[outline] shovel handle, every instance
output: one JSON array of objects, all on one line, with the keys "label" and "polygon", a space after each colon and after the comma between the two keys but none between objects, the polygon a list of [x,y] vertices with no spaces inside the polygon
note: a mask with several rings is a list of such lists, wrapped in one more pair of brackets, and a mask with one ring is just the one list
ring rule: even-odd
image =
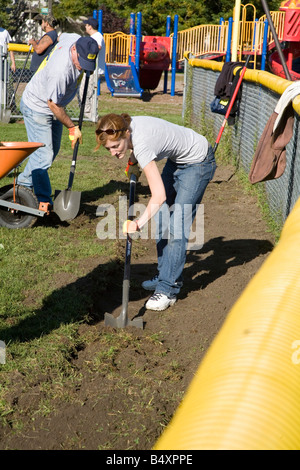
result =
[{"label": "shovel handle", "polygon": [[247,68],[248,64],[250,60],[250,55],[249,55],[246,60],[245,65],[244,65],[240,74],[239,79],[236,86],[230,102],[228,107],[222,124],[214,146],[214,152],[216,152],[218,145],[226,125],[229,116],[234,103],[238,92],[240,87]]},{"label": "shovel handle", "polygon": [[[86,77],[83,94],[80,110],[80,111],[78,126],[81,131],[82,126],[84,111],[87,93],[88,86],[90,75],[90,71],[86,71]],[[72,162],[70,170],[68,186],[67,190],[68,189],[69,191],[72,187],[75,171],[77,157],[79,145],[79,140],[77,140],[74,147]]]},{"label": "shovel handle", "polygon": [[[124,277],[124,281],[130,279],[130,265],[131,257],[132,243],[132,239],[128,233],[127,235],[126,247],[125,254],[125,260]],[[136,182],[136,175],[132,174],[130,178],[130,182],[129,203],[128,216],[128,220],[133,220],[134,218],[133,211],[135,198]]]}]

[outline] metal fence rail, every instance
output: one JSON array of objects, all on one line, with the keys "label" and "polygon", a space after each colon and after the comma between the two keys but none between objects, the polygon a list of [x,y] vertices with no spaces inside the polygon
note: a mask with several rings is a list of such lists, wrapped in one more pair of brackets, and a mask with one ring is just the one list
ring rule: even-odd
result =
[{"label": "metal fence rail", "polygon": [[[247,175],[249,172],[256,147],[267,122],[281,95],[258,83],[250,82],[244,79],[239,118],[234,126],[230,126],[230,133],[228,128],[226,134],[232,149],[232,162],[242,168]],[[212,113],[210,109],[210,104],[214,97],[214,87],[220,72],[192,65],[187,59],[185,63],[186,91],[184,95],[183,112],[190,125],[201,133],[209,123],[216,137],[225,116]],[[270,210],[270,215],[279,227],[283,226],[286,218],[292,209],[300,195],[300,148],[298,144],[300,115],[295,111],[294,129],[293,136],[287,146],[287,159],[286,168],[282,176],[278,179],[257,183],[265,192],[266,201]]]}]

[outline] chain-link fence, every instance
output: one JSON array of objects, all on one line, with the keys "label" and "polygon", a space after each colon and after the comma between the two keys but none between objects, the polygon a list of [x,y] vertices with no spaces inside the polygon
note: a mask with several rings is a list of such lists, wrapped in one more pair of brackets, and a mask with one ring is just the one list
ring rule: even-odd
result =
[{"label": "chain-link fence", "polygon": [[[238,120],[234,126],[229,126],[232,132],[228,133],[232,150],[232,162],[240,166],[248,175],[256,147],[268,120],[281,96],[259,83],[248,82],[244,79]],[[298,145],[300,116],[295,112],[293,136],[287,146],[286,167],[283,174],[280,178],[256,184],[265,190],[266,200],[271,216],[278,226],[282,227],[286,218],[293,207],[300,194],[300,149]],[[190,125],[200,131],[204,125],[210,124],[216,137],[225,117],[211,112],[210,105],[214,98],[214,87],[220,72],[191,65],[186,59],[186,90],[184,95],[183,112]]]},{"label": "chain-link fence", "polygon": [[[14,73],[11,69],[11,64],[9,55],[6,50],[0,46],[0,51],[2,67],[0,74],[0,79],[1,93],[0,104],[3,110],[10,109],[11,111],[11,118],[21,119],[22,115],[20,109],[20,103],[23,91],[33,75],[33,73],[30,69],[31,57],[31,53],[26,63],[28,52],[14,52],[16,66],[16,70]],[[93,83],[93,87],[94,91],[92,101],[91,117],[84,117],[84,120],[94,122],[97,120],[98,108],[98,95],[97,91],[98,83],[97,73],[93,73],[90,78]],[[80,99],[78,94],[69,104],[66,108],[66,111],[72,120],[78,120],[80,111]],[[98,70],[98,64],[97,62],[96,70]],[[15,89],[16,91],[14,96]]]}]

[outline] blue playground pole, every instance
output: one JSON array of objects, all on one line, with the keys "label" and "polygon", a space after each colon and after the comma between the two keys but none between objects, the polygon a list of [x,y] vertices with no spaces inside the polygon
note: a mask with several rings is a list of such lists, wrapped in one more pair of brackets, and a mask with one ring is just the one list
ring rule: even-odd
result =
[{"label": "blue playground pole", "polygon": [[[168,37],[170,36],[171,24],[171,16],[169,15],[167,16],[166,27],[166,37]],[[167,93],[167,86],[168,74],[168,70],[165,70],[164,75],[164,86],[163,93]]]},{"label": "blue playground pole", "polygon": [[256,31],[258,20],[256,17],[255,21],[254,32],[253,36],[252,51],[255,51],[255,43],[256,35]]},{"label": "blue playground pole", "polygon": [[[96,8],[94,11],[93,9],[93,18],[97,20],[98,22],[98,30],[102,35],[102,20],[103,14],[102,10],[98,10],[97,12]],[[101,86],[101,82],[99,77],[97,87],[97,95],[99,96],[101,93],[101,89],[100,91]]]},{"label": "blue playground pole", "polygon": [[135,15],[136,14],[132,13],[130,15],[130,34],[133,35],[135,34]]},{"label": "blue playground pole", "polygon": [[221,31],[221,27],[224,22],[224,18],[222,16],[219,21],[219,26],[220,26],[219,30],[218,39],[218,46],[217,48],[219,52],[220,49],[220,39]]},{"label": "blue playground pole", "polygon": [[102,24],[103,14],[102,10],[98,10],[98,30],[102,35]]},{"label": "blue playground pole", "polygon": [[225,62],[230,62],[231,54],[231,47],[232,31],[233,19],[231,16],[228,21],[228,30],[227,47],[225,59]]},{"label": "blue playground pole", "polygon": [[262,51],[261,66],[261,70],[265,70],[265,66],[267,53],[267,48],[268,30],[269,26],[267,18],[264,22],[264,29],[263,44]]},{"label": "blue playground pole", "polygon": [[177,13],[174,17],[174,31],[173,38],[172,57],[172,67],[171,86],[171,96],[175,96],[175,86],[176,70],[177,46],[178,26],[178,17]]},{"label": "blue playground pole", "polygon": [[142,37],[141,31],[142,25],[142,16],[141,12],[138,12],[137,15],[137,26],[136,43],[135,62],[135,67],[137,72],[137,76],[139,76],[140,62],[140,45]]},{"label": "blue playground pole", "polygon": [[[135,34],[135,15],[136,14],[132,13],[130,15],[130,35],[134,36]],[[132,56],[133,50],[133,41],[131,38],[130,47],[130,61]]]}]

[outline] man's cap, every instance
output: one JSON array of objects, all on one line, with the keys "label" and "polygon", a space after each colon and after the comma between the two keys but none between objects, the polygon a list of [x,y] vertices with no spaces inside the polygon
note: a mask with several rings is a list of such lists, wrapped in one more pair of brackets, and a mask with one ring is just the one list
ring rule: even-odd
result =
[{"label": "man's cap", "polygon": [[98,43],[94,39],[90,37],[80,37],[76,42],[76,48],[78,55],[78,60],[80,65],[84,70],[91,71],[95,71],[96,61],[97,55],[99,51]]},{"label": "man's cap", "polygon": [[98,21],[95,19],[91,17],[87,18],[89,19],[83,21],[84,24],[88,24],[88,25],[92,26],[93,29],[98,30]]}]

